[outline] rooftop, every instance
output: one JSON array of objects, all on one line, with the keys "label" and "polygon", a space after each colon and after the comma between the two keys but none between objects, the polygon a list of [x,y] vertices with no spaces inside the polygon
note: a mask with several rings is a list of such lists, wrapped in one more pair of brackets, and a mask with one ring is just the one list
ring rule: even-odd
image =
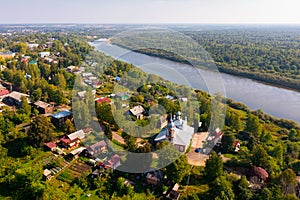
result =
[{"label": "rooftop", "polygon": [[51,105],[45,102],[42,101],[38,101],[34,103],[34,105],[42,108],[46,108],[50,106],[51,106]]},{"label": "rooftop", "polygon": [[64,111],[61,111],[51,115],[52,117],[58,119],[70,116],[71,114],[71,112],[66,110],[62,110]]},{"label": "rooftop", "polygon": [[29,95],[22,93],[14,91],[9,94],[7,96],[14,99],[18,101],[21,101],[21,98],[22,96],[29,97]]},{"label": "rooftop", "polygon": [[78,130],[80,131],[77,131],[73,133],[68,135],[67,137],[72,141],[78,138],[79,139],[83,139],[85,136],[85,134],[83,130]]},{"label": "rooftop", "polygon": [[143,113],[145,110],[142,106],[135,106],[134,108],[130,109],[130,112],[134,115],[136,116]]}]

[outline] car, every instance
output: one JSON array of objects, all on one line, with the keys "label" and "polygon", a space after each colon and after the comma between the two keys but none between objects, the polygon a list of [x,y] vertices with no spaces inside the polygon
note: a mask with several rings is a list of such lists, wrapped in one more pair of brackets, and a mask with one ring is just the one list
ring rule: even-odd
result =
[{"label": "car", "polygon": [[200,153],[201,152],[201,148],[196,148],[195,151],[196,153]]}]

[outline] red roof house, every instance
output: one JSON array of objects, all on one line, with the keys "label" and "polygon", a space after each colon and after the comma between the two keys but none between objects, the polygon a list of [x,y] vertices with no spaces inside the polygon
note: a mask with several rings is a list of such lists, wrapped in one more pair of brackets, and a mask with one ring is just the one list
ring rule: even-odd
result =
[{"label": "red roof house", "polygon": [[108,98],[106,97],[102,97],[98,99],[95,101],[101,104],[105,102],[110,104],[111,102],[112,101]]},{"label": "red roof house", "polygon": [[105,162],[105,165],[110,168],[115,169],[120,166],[120,162],[121,160],[119,155],[115,154],[115,155],[111,157],[108,161]]},{"label": "red roof house", "polygon": [[9,94],[9,91],[5,88],[0,88],[0,97],[4,96],[5,95]]},{"label": "red roof house", "polygon": [[49,142],[44,144],[49,150],[54,151],[56,149],[57,145],[53,142]]}]

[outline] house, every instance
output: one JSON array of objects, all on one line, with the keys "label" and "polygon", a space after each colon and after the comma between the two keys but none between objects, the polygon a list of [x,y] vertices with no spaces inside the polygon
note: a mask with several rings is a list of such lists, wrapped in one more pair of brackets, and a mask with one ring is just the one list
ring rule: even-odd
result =
[{"label": "house", "polygon": [[55,151],[57,146],[54,142],[49,142],[44,144],[46,148],[50,150],[51,151]]},{"label": "house", "polygon": [[43,171],[43,175],[46,180],[50,180],[52,178],[52,174],[51,176],[52,172],[50,170],[46,169]]},{"label": "house", "polygon": [[30,103],[29,99],[29,95],[22,93],[14,91],[9,94],[8,94],[4,97],[3,102],[4,103],[10,106],[15,106],[19,108],[22,104],[22,100],[21,99],[22,97],[26,97],[26,98],[28,102],[29,103]]},{"label": "house", "polygon": [[266,182],[269,177],[269,176],[268,172],[264,169],[263,168],[254,166],[251,170],[249,170],[247,174],[247,178],[248,178],[250,183],[255,184],[260,184]]},{"label": "house", "polygon": [[14,58],[15,54],[15,53],[8,51],[10,52],[0,52],[0,57],[4,59],[10,59]]},{"label": "house", "polygon": [[181,152],[185,152],[188,148],[192,139],[194,132],[194,128],[187,125],[187,118],[184,119],[186,120],[181,120],[180,115],[176,117],[178,118],[176,119],[169,119],[168,123],[166,128],[162,129],[160,133],[158,134],[154,140],[155,142],[159,142],[163,140],[165,140],[169,141],[173,144],[175,148]]},{"label": "house", "polygon": [[38,101],[34,103],[35,108],[38,110],[40,114],[45,114],[52,113],[54,109],[54,106],[42,101]]},{"label": "house", "polygon": [[107,150],[107,146],[106,142],[102,140],[103,141],[100,141],[88,147],[87,146],[88,153],[92,156],[94,156],[100,153],[108,151]]},{"label": "house", "polygon": [[92,77],[94,75],[91,73],[82,73],[82,77],[85,78]]},{"label": "house", "polygon": [[70,111],[64,110],[62,111],[61,111],[51,115],[52,119],[51,117],[51,121],[55,126],[60,127],[64,125],[67,119],[71,119],[72,117],[72,113]]},{"label": "house", "polygon": [[129,95],[125,92],[120,92],[116,94],[116,97],[120,98],[122,101],[125,101],[129,99]]},{"label": "house", "polygon": [[101,104],[105,102],[109,104],[111,103],[111,100],[109,98],[105,97],[101,97],[101,98],[96,99],[96,103],[97,102]]},{"label": "house", "polygon": [[35,60],[30,60],[29,63],[29,65],[37,65],[37,61]]},{"label": "house", "polygon": [[130,112],[133,113],[131,114],[137,117],[137,119],[143,119],[143,114],[145,111],[145,110],[142,106],[138,105],[140,106],[136,106],[131,109],[130,108]]},{"label": "house", "polygon": [[178,193],[179,185],[176,183],[171,190],[166,196],[167,199],[174,200],[178,200],[180,196],[180,195],[179,191]]},{"label": "house", "polygon": [[72,150],[69,155],[73,158],[76,157],[80,154],[82,153],[80,152],[82,152],[87,149],[84,147],[79,147],[79,148]]},{"label": "house", "polygon": [[36,43],[31,44],[27,43],[27,47],[32,50],[33,49],[38,47],[40,45],[38,44],[34,44]]},{"label": "house", "polygon": [[4,96],[9,94],[9,91],[4,87],[0,84],[0,98],[1,100]]},{"label": "house", "polygon": [[50,52],[39,52],[38,55],[43,58],[46,57],[50,56]]},{"label": "house", "polygon": [[112,156],[109,160],[104,163],[106,166],[115,170],[117,168],[121,165],[120,162],[121,160],[119,155],[116,154]]},{"label": "house", "polygon": [[7,67],[3,65],[0,65],[0,70],[1,72],[5,70]]},{"label": "house", "polygon": [[157,170],[157,171],[148,172],[146,175],[146,182],[149,184],[154,185],[158,185],[163,179],[163,174],[161,170]]},{"label": "house", "polygon": [[85,134],[83,130],[78,130],[80,131],[77,131],[73,133],[63,137],[61,140],[62,144],[69,147],[74,147],[79,145],[81,141],[85,138]]}]

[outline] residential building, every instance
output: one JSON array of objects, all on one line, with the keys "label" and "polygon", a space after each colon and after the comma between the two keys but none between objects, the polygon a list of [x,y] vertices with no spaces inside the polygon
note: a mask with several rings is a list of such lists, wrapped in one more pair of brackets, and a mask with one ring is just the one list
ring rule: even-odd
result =
[{"label": "residential building", "polygon": [[178,193],[179,185],[176,183],[171,190],[167,195],[166,198],[170,200],[178,200],[180,196],[180,195],[179,191]]},{"label": "residential building", "polygon": [[121,160],[119,155],[116,154],[112,156],[109,160],[104,163],[106,166],[115,170],[117,168],[121,165]]},{"label": "residential building", "polygon": [[101,104],[105,102],[109,104],[111,103],[111,100],[109,98],[105,97],[101,97],[101,98],[96,99],[96,103],[97,102]]},{"label": "residential building", "polygon": [[61,140],[61,141],[65,146],[72,147],[78,146],[83,139],[85,138],[85,134],[83,130],[78,130],[80,131],[77,131],[73,133],[63,137]]},{"label": "residential building", "polygon": [[35,108],[38,110],[40,114],[45,114],[52,113],[54,109],[54,106],[42,101],[38,101],[34,103]]},{"label": "residential building", "polygon": [[38,55],[43,58],[43,57],[47,57],[50,56],[50,52],[39,52]]},{"label": "residential building", "polygon": [[136,106],[131,109],[130,108],[130,112],[133,113],[131,114],[137,117],[137,119],[143,119],[143,114],[145,111],[145,110],[142,106],[138,105],[140,106]]},{"label": "residential building", "polygon": [[50,150],[51,151],[55,151],[57,147],[57,145],[53,142],[49,142],[44,144],[46,148]]},{"label": "residential building", "polygon": [[64,125],[67,119],[71,119],[72,117],[72,113],[70,111],[64,110],[62,111],[61,111],[51,115],[52,119],[51,117],[51,121],[55,126],[60,127]]},{"label": "residential building", "polygon": [[103,141],[100,141],[88,147],[87,148],[88,152],[91,156],[96,157],[94,156],[100,153],[108,151],[107,150],[107,146],[106,142],[102,140]]},{"label": "residential building", "polygon": [[9,94],[8,94],[4,97],[3,102],[4,103],[10,106],[15,106],[19,108],[20,106],[21,108],[22,102],[21,98],[24,97],[27,99],[28,103],[30,103],[29,99],[29,95],[22,93],[14,91]]},{"label": "residential building", "polygon": [[0,52],[0,57],[2,57],[4,59],[10,59],[14,58],[15,54],[16,53],[10,52]]},{"label": "residential building", "polygon": [[9,91],[4,87],[0,84],[0,99],[4,98],[5,96],[9,94]]}]

